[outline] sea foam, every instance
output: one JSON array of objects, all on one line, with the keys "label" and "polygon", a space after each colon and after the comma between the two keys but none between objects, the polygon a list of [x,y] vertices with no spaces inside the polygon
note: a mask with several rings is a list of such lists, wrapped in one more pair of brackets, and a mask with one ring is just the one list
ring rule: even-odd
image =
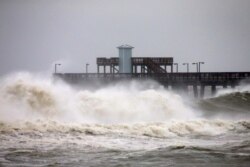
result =
[{"label": "sea foam", "polygon": [[6,78],[1,82],[0,91],[0,100],[1,104],[0,109],[0,117],[1,121],[18,121],[47,120],[68,122],[91,123],[126,123],[149,122],[166,122],[173,119],[184,120],[192,119],[196,117],[196,114],[184,102],[183,98],[179,95],[164,89],[160,87],[156,89],[148,88],[142,88],[142,83],[136,82],[132,82],[125,84],[118,84],[109,86],[92,91],[85,88],[80,89],[76,89],[62,82],[56,82],[51,78],[44,78],[38,77],[29,73],[19,73]]}]

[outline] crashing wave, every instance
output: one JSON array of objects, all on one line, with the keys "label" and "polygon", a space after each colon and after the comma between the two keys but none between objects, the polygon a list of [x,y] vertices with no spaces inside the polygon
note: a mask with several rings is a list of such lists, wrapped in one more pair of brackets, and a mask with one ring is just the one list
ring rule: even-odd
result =
[{"label": "crashing wave", "polygon": [[92,91],[85,89],[77,90],[67,85],[60,83],[55,83],[50,79],[43,79],[35,77],[30,74],[17,74],[6,79],[1,83],[0,90],[0,100],[1,104],[0,109],[0,121],[12,121],[21,120],[28,121],[40,119],[45,119],[68,122],[91,123],[126,123],[167,121],[173,119],[179,119],[186,120],[195,118],[196,116],[192,110],[185,104],[181,96],[165,90],[163,88],[155,89],[140,89],[142,83],[136,83],[103,88]]}]

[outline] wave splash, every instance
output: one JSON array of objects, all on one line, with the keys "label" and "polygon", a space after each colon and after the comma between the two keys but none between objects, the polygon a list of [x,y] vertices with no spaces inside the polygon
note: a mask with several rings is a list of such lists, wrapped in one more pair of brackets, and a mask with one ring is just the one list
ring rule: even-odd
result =
[{"label": "wave splash", "polygon": [[125,123],[148,122],[162,122],[174,119],[179,119],[184,120],[196,118],[196,114],[188,106],[184,104],[184,100],[178,95],[160,88],[156,89],[141,89],[141,83],[133,82],[129,84],[125,85],[120,84],[91,91],[87,89],[79,90],[73,88],[61,82],[54,82],[53,79],[43,78],[32,75],[28,73],[23,73],[10,76],[2,80],[0,88],[0,121],[4,122],[7,121],[11,122],[18,121],[47,120],[67,122],[92,123]]}]

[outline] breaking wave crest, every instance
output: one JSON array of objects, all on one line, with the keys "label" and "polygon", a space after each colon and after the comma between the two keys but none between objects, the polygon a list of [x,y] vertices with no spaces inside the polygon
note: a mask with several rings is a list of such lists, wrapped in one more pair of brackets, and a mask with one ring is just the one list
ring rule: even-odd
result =
[{"label": "breaking wave crest", "polygon": [[167,121],[173,119],[181,119],[183,120],[195,118],[195,114],[193,112],[188,106],[184,104],[183,99],[178,95],[160,88],[156,89],[141,89],[141,84],[134,82],[124,85],[121,84],[95,90],[94,92],[87,89],[78,90],[60,82],[54,82],[53,79],[42,79],[30,74],[19,74],[11,76],[3,80],[0,87],[0,100],[1,104],[0,109],[0,117],[1,121],[18,121],[47,120],[69,122],[92,123],[125,123],[148,122]]},{"label": "breaking wave crest", "polygon": [[218,112],[225,111],[231,114],[233,114],[233,113],[230,112],[234,112],[234,116],[235,115],[240,115],[244,113],[244,112],[248,114],[250,111],[250,87],[248,86],[240,86],[239,88],[235,89],[228,89],[220,91],[215,97],[202,100],[199,103],[202,109],[208,111],[214,111]]},{"label": "breaking wave crest", "polygon": [[233,107],[235,108],[249,110],[250,108],[250,92],[246,91],[244,92],[235,92],[228,94],[219,96],[213,99],[213,101],[216,101],[218,103]]}]

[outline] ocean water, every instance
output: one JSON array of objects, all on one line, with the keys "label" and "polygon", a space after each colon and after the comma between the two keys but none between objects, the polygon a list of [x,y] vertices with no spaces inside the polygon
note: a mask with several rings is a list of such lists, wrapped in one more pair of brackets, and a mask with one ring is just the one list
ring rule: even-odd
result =
[{"label": "ocean water", "polygon": [[51,78],[28,73],[18,73],[1,78],[0,85],[0,166],[111,166],[204,166],[250,166],[250,86],[246,85],[233,89],[227,89],[219,92],[215,97],[211,97],[201,100],[196,100],[191,97],[169,91],[154,82],[142,83],[132,81],[128,83],[119,83],[97,89],[81,88],[75,88],[60,81],[56,81]]}]

